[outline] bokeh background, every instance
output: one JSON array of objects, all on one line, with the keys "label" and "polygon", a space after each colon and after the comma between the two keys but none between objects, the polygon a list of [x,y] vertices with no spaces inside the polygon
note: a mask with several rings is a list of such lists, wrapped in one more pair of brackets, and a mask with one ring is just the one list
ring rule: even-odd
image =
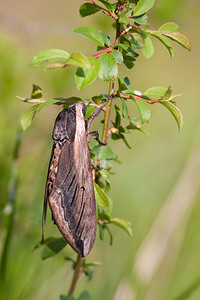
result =
[{"label": "bokeh background", "polygon": [[[95,269],[92,284],[83,275],[78,284],[75,295],[79,295],[83,289],[88,289],[96,300],[135,300],[180,300],[184,299],[195,300],[200,299],[200,197],[199,193],[200,163],[200,122],[199,113],[200,109],[199,92],[200,2],[196,0],[158,0],[149,14],[150,28],[157,28],[165,22],[174,21],[180,25],[180,31],[190,38],[192,45],[192,53],[174,44],[175,56],[171,59],[166,49],[154,39],[155,55],[147,61],[141,53],[134,70],[121,69],[121,77],[127,73],[134,89],[143,91],[152,86],[172,87],[175,93],[184,93],[177,103],[184,115],[184,128],[179,132],[173,118],[163,106],[151,105],[152,117],[146,128],[149,132],[149,137],[135,131],[127,137],[132,149],[128,149],[120,142],[109,141],[113,150],[119,157],[122,163],[113,165],[112,188],[110,195],[114,203],[113,216],[120,216],[130,220],[134,226],[132,239],[120,229],[113,226],[114,244],[110,247],[108,235],[103,242],[97,237],[95,245],[88,259],[104,262],[102,266]],[[46,48],[57,48],[64,49],[70,53],[77,49],[82,49],[87,56],[96,52],[89,41],[71,32],[76,27],[82,25],[91,25],[112,35],[108,18],[100,13],[82,20],[79,16],[78,9],[83,1],[51,0],[47,1],[31,0],[27,1],[1,0],[0,8],[0,180],[0,251],[4,241],[10,213],[10,206],[6,205],[8,198],[8,194],[16,174],[13,164],[13,153],[18,133],[20,116],[29,106],[17,100],[16,95],[29,97],[33,83],[40,85],[46,98],[58,97],[81,96],[89,98],[95,94],[107,92],[107,85],[98,81],[86,89],[79,91],[75,89],[73,68],[56,71],[45,71],[41,68],[30,68],[28,64],[33,55]],[[32,251],[35,244],[40,240],[43,197],[49,159],[52,145],[51,136],[54,120],[60,108],[51,106],[42,111],[23,135],[18,160],[18,181],[14,221],[14,229],[11,237],[8,255],[7,275],[9,280],[6,290],[6,295],[0,295],[1,299],[17,300],[48,299],[59,299],[59,295],[67,293],[71,281],[72,273],[70,264],[63,260],[63,253],[45,261],[40,260],[40,251]],[[45,236],[59,236],[57,229],[52,224],[49,212]],[[70,247],[66,247],[66,254],[76,257]]]}]

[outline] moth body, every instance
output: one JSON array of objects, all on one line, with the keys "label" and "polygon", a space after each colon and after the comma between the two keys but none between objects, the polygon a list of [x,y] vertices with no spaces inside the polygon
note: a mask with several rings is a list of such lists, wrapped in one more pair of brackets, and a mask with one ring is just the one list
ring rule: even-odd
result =
[{"label": "moth body", "polygon": [[88,133],[87,122],[85,119],[85,103],[77,103],[60,112],[56,119],[52,136],[54,141],[47,180],[44,204],[44,210],[43,223],[45,218],[46,213],[45,209],[48,201],[54,221],[65,239],[78,254],[84,257],[91,251],[95,240],[96,232],[96,208],[92,176],[90,156],[87,139]]}]

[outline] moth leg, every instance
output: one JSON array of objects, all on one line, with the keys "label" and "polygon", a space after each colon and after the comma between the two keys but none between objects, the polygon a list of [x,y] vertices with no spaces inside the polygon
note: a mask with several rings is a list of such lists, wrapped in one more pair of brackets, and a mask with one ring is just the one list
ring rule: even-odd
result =
[{"label": "moth leg", "polygon": [[92,131],[94,132],[90,132],[87,137],[88,139],[88,140],[94,137],[95,137],[95,138],[99,143],[100,145],[104,145],[105,147],[106,143],[102,143],[99,139],[99,135],[98,131]]}]

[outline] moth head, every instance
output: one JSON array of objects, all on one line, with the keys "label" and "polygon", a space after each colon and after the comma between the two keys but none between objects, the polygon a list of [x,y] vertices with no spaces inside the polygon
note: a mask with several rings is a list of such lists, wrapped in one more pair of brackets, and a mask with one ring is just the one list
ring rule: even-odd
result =
[{"label": "moth head", "polygon": [[84,103],[81,103],[79,102],[75,104],[76,108],[76,110],[77,114],[83,117],[85,117],[85,114],[88,104]]}]

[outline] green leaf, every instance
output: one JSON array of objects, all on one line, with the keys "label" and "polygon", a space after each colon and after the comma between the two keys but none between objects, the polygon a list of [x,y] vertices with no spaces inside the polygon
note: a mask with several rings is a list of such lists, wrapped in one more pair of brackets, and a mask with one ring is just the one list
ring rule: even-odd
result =
[{"label": "green leaf", "polygon": [[101,9],[91,3],[85,3],[81,5],[79,9],[80,16],[83,18],[90,15],[94,14],[101,10]]},{"label": "green leaf", "polygon": [[150,119],[151,113],[149,108],[143,101],[139,100],[134,99],[136,100],[135,101],[137,105],[138,109],[142,124],[143,124],[149,120]]},{"label": "green leaf", "polygon": [[121,98],[122,106],[122,114],[124,118],[128,118],[128,108],[125,100]]},{"label": "green leaf", "polygon": [[104,44],[104,41],[102,36],[95,28],[88,26],[82,26],[75,28],[73,31],[73,32],[78,33],[86,37],[97,44],[98,46],[102,46],[103,48]]},{"label": "green leaf", "polygon": [[140,25],[143,25],[147,23],[147,20],[148,18],[146,14],[142,14],[144,15],[137,16],[132,18],[132,20],[136,23]]},{"label": "green leaf", "polygon": [[126,51],[127,51],[128,47],[128,46],[122,43],[120,43],[113,46],[116,48],[118,48],[119,47]]},{"label": "green leaf", "polygon": [[88,105],[86,109],[85,116],[86,120],[87,118],[88,120],[91,115],[96,109],[95,107]]},{"label": "green leaf", "polygon": [[126,77],[128,76],[124,77],[124,82],[127,86],[128,88],[130,85],[130,81],[128,77]]},{"label": "green leaf", "polygon": [[181,46],[190,51],[191,49],[191,45],[190,41],[186,36],[179,32],[172,32],[170,33],[163,33],[164,36],[166,36],[172,40],[180,44]]},{"label": "green leaf", "polygon": [[115,159],[116,157],[116,156],[113,152],[109,145],[107,145],[103,147],[99,154],[99,158],[102,159]]},{"label": "green leaf", "polygon": [[110,180],[110,176],[108,171],[104,169],[100,170],[99,172],[104,179],[104,180],[109,182]]},{"label": "green leaf", "polygon": [[131,149],[131,147],[124,136],[125,135],[120,134],[120,138],[122,139],[124,143],[127,147],[129,149]]},{"label": "green leaf", "polygon": [[38,105],[35,105],[31,107],[26,111],[25,112],[22,116],[20,122],[23,129],[24,130],[26,130],[31,124],[35,116],[35,115],[39,108],[40,104],[36,104]]},{"label": "green leaf", "polygon": [[53,256],[60,252],[67,244],[66,240],[65,240],[62,238],[52,238],[48,240],[48,241],[45,245],[41,253],[41,259],[44,260]]},{"label": "green leaf", "polygon": [[138,130],[142,132],[143,133],[148,136],[149,135],[147,131],[147,130],[141,128],[141,124],[142,123],[138,122],[138,120],[134,118],[130,118],[130,123],[127,127],[127,129],[134,130]]},{"label": "green leaf", "polygon": [[159,29],[159,31],[166,33],[174,32],[178,32],[179,28],[179,27],[176,23],[172,22],[170,22],[163,24]]},{"label": "green leaf", "polygon": [[114,224],[118,226],[124,230],[130,235],[128,236],[132,236],[132,225],[128,220],[121,218],[112,218],[110,222],[112,224]]},{"label": "green leaf", "polygon": [[104,0],[97,0],[102,3],[103,3],[106,8],[110,11],[113,11],[113,7],[108,1]]},{"label": "green leaf", "polygon": [[78,299],[79,300],[92,300],[92,298],[91,294],[87,291],[83,291],[80,295]]},{"label": "green leaf", "polygon": [[128,128],[122,125],[119,127],[120,134],[121,133],[131,134],[129,133],[131,132],[127,129]]},{"label": "green leaf", "polygon": [[113,55],[113,56],[118,64],[124,63],[123,62],[123,57],[120,51],[118,50],[114,50],[109,54]]},{"label": "green leaf", "polygon": [[106,229],[109,235],[110,241],[110,243],[109,243],[111,247],[113,243],[113,237],[111,232],[108,226],[106,224],[105,229],[105,231]]},{"label": "green leaf", "polygon": [[162,99],[164,96],[167,90],[166,88],[160,87],[152,87],[148,89],[144,92],[144,95],[150,98],[151,99]]},{"label": "green leaf", "polygon": [[54,104],[61,101],[61,100],[59,97],[58,99],[54,98],[52,99],[50,99],[44,102],[39,105],[38,112],[43,108],[52,104]]},{"label": "green leaf", "polygon": [[129,55],[123,55],[124,62],[125,66],[129,69],[131,69],[134,65],[135,58]]},{"label": "green leaf", "polygon": [[117,78],[118,70],[117,63],[115,59],[111,54],[105,53],[104,54],[100,56],[101,66],[100,72],[99,74],[99,78],[105,81],[115,80]]},{"label": "green leaf", "polygon": [[159,33],[151,32],[153,33],[149,33],[156,38],[166,47],[169,52],[170,56],[173,57],[174,51],[171,45],[171,44],[166,36],[164,36],[160,33]]},{"label": "green leaf", "polygon": [[126,83],[124,79],[124,82],[122,82],[119,77],[118,79],[118,88],[121,93],[121,91],[125,91],[129,88],[128,87]]},{"label": "green leaf", "polygon": [[65,61],[69,59],[70,55],[69,53],[63,50],[57,49],[48,49],[40,52],[35,56],[34,56],[30,62],[30,66],[35,66],[48,61],[60,60],[64,60]]},{"label": "green leaf", "polygon": [[166,107],[171,113],[175,119],[177,123],[179,129],[180,131],[183,125],[183,117],[180,111],[175,104],[171,103],[173,102],[167,101],[162,101],[158,102],[160,103]]},{"label": "green leaf", "polygon": [[124,10],[122,10],[119,18],[119,23],[127,25],[131,22],[129,20],[126,16],[126,11]]},{"label": "green leaf", "polygon": [[37,85],[33,84],[31,96],[32,99],[42,99],[43,97],[42,93],[42,89]]},{"label": "green leaf", "polygon": [[120,109],[116,104],[115,106],[116,115],[115,120],[115,125],[117,129],[121,123],[121,113]]},{"label": "green leaf", "polygon": [[155,0],[139,0],[133,12],[134,17],[137,16],[141,15],[147,12],[154,4]]},{"label": "green leaf", "polygon": [[112,43],[110,37],[105,33],[101,31],[98,31],[101,35],[104,41],[104,44],[108,46],[108,48],[111,44]]},{"label": "green leaf", "polygon": [[90,61],[89,60],[85,55],[80,52],[77,51],[77,52],[72,53],[68,61],[67,60],[67,64],[71,65],[75,65],[81,67],[85,69],[90,69],[91,67]]},{"label": "green leaf", "polygon": [[76,72],[75,79],[77,89],[81,89],[84,88],[92,83],[97,77],[100,71],[101,66],[101,62],[100,60],[93,57],[88,57],[88,59],[92,67],[89,69],[83,69],[79,67]]},{"label": "green leaf", "polygon": [[72,295],[67,296],[63,295],[60,295],[60,300],[76,300],[76,298]]},{"label": "green leaf", "polygon": [[94,188],[95,194],[95,198],[98,204],[99,205],[104,207],[108,207],[109,205],[109,199],[107,195],[105,193],[99,186],[100,185],[96,185],[98,184],[94,182]]},{"label": "green leaf", "polygon": [[97,104],[99,104],[102,100],[106,100],[108,97],[108,95],[106,94],[102,94],[94,96],[93,95],[92,100]]},{"label": "green leaf", "polygon": [[99,236],[100,240],[104,240],[104,229],[100,224],[99,226]]},{"label": "green leaf", "polygon": [[154,52],[154,48],[150,37],[148,36],[147,35],[144,39],[144,43],[143,52],[145,56],[147,59],[151,57],[152,56]]},{"label": "green leaf", "polygon": [[163,99],[168,100],[169,100],[172,95],[172,91],[173,92],[171,88],[172,87],[168,87],[168,88],[163,97]]}]

